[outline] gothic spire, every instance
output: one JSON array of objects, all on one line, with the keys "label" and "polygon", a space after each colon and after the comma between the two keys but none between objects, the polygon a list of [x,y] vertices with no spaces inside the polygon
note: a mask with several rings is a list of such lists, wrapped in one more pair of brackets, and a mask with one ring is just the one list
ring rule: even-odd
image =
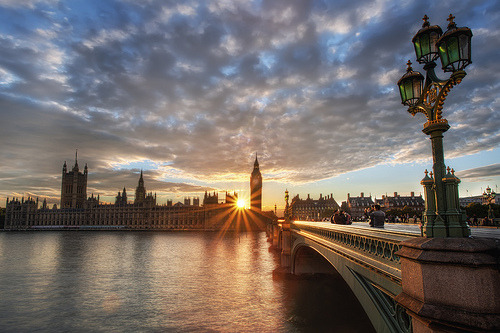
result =
[{"label": "gothic spire", "polygon": [[258,170],[259,166],[257,153],[256,151],[256,158],[254,164],[254,169],[257,168]]},{"label": "gothic spire", "polygon": [[78,171],[79,169],[77,159],[77,150],[76,148],[75,159],[75,164],[73,168],[74,172],[75,170]]},{"label": "gothic spire", "polygon": [[140,177],[138,184],[138,186],[142,188],[143,187],[144,187],[143,172],[142,168],[141,170]]}]

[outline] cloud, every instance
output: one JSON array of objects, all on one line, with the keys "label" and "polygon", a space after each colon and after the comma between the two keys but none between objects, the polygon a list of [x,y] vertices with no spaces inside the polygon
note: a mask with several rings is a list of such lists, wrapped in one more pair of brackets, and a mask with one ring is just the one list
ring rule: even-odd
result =
[{"label": "cloud", "polygon": [[0,0],[0,6],[3,7],[9,7],[13,8],[20,7],[34,8],[39,4],[48,4],[55,5],[60,0]]},{"label": "cloud", "polygon": [[500,165],[499,163],[491,165],[465,170],[460,171],[455,174],[463,180],[471,181],[472,182],[476,182],[480,181],[482,182],[490,180],[494,177],[500,177]]},{"label": "cloud", "polygon": [[[2,143],[0,177],[1,195],[24,191],[57,194],[59,167],[77,148],[91,169],[95,192],[111,193],[125,186],[124,172],[112,168],[120,161],[153,161],[162,178],[155,186],[166,192],[191,192],[215,187],[227,179],[238,181],[252,164],[255,151],[265,162],[265,171],[277,182],[304,183],[327,179],[352,171],[388,163],[405,163],[429,159],[431,146],[420,128],[425,121],[420,114],[412,118],[401,104],[395,83],[404,72],[406,60],[414,58],[411,38],[421,25],[420,16],[429,15],[432,23],[445,27],[449,8],[453,8],[458,26],[467,25],[473,29],[473,62],[464,81],[451,92],[445,104],[444,113],[452,127],[445,135],[445,150],[448,158],[494,149],[500,145],[500,122],[498,93],[500,78],[496,63],[498,44],[500,5],[494,1],[451,1],[447,3],[400,1],[189,1],[181,3],[174,1],[110,1],[89,1],[79,5],[63,1],[57,4],[47,1],[1,2],[5,25],[0,25],[0,137]],[[176,172],[174,177],[165,165]]]}]

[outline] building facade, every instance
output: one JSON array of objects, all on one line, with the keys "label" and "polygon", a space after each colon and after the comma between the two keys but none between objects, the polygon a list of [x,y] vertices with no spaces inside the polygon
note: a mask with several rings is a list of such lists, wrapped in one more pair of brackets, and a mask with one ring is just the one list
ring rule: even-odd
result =
[{"label": "building facade", "polygon": [[325,214],[332,214],[334,210],[338,210],[340,208],[339,206],[333,197],[333,193],[326,197],[323,197],[321,193],[318,200],[311,199],[309,193],[307,199],[300,199],[299,195],[296,195],[292,200],[290,204],[289,209],[291,213],[292,219],[297,220],[321,220]]},{"label": "building facade", "polygon": [[[474,204],[473,203],[477,204],[488,205],[489,203],[488,199],[484,196],[482,195],[478,195],[480,196],[474,196],[459,198],[459,202],[461,207],[466,207],[470,204]],[[494,201],[493,199],[491,203],[500,204],[500,196],[495,196]]]},{"label": "building facade", "polygon": [[460,198],[459,199],[460,206],[465,207],[466,207],[470,204],[476,203],[479,204],[483,204],[483,202],[484,200],[482,195],[478,196],[475,196]]},{"label": "building facade", "polygon": [[414,192],[411,192],[410,196],[402,196],[395,192],[393,196],[382,195],[382,199],[375,199],[375,203],[379,204],[384,211],[387,211],[393,209],[397,209],[402,210],[407,207],[414,211],[417,215],[421,216],[425,210],[425,201],[421,195],[415,196]]},{"label": "building facade", "polygon": [[370,194],[369,198],[365,196],[362,191],[359,197],[354,197],[350,196],[350,193],[347,194],[347,198],[345,210],[351,215],[353,219],[361,219],[365,217],[365,210],[370,208],[374,203]]}]

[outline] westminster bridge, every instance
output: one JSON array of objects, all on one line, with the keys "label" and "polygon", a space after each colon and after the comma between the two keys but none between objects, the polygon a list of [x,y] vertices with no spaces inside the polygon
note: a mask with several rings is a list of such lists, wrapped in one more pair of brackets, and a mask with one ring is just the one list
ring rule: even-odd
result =
[{"label": "westminster bridge", "polygon": [[366,223],[355,223],[351,225],[337,225],[324,222],[295,221],[291,222],[280,220],[268,227],[268,236],[273,248],[279,251],[281,256],[281,269],[274,274],[331,274],[340,275],[354,293],[370,319],[377,332],[500,332],[500,229],[485,229],[473,228],[471,238],[422,238],[418,226],[386,225],[385,229],[369,228]]}]

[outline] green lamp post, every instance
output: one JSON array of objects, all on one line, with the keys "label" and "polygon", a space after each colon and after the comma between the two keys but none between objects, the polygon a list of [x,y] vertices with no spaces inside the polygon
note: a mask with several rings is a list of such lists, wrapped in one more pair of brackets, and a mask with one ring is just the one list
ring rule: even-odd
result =
[{"label": "green lamp post", "polygon": [[[425,188],[426,210],[424,215],[423,236],[428,237],[467,237],[471,234],[460,208],[458,197],[458,185],[460,181],[454,174],[454,170],[446,169],[444,162],[443,135],[450,127],[446,119],[442,117],[442,111],[443,105],[449,91],[463,79],[466,75],[464,68],[471,63],[471,41],[472,33],[469,28],[457,28],[453,17],[450,13],[448,29],[444,34],[439,26],[431,26],[425,14],[423,26],[412,39],[414,45],[417,61],[423,65],[426,72],[425,84],[423,75],[413,70],[409,60],[407,71],[397,83],[399,88],[402,104],[409,107],[408,112],[414,116],[420,112],[426,116],[427,120],[422,131],[430,137],[432,145],[433,165],[433,172],[430,177],[426,174],[421,183]],[[437,58],[440,58],[443,70],[452,73],[449,79],[443,81],[437,77],[434,70]]]},{"label": "green lamp post", "polygon": [[486,202],[488,205],[488,219],[492,220],[493,221],[495,217],[492,209],[491,204],[495,202],[496,193],[488,186],[483,194],[484,201],[482,202]]}]

